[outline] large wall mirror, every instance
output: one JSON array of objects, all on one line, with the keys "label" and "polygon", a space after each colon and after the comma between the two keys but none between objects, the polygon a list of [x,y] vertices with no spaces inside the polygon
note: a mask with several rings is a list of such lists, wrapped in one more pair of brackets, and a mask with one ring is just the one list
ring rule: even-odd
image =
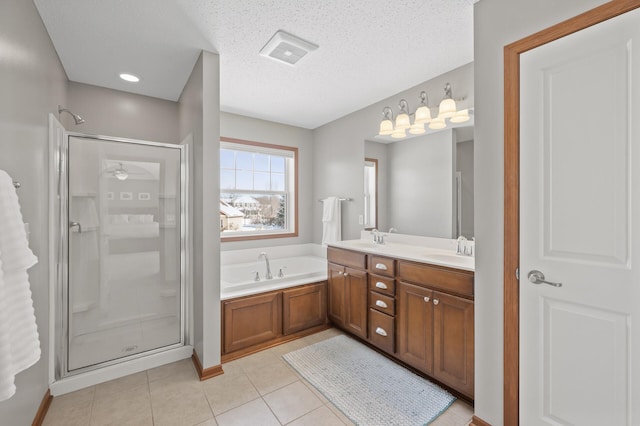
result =
[{"label": "large wall mirror", "polygon": [[[402,234],[447,238],[456,238],[461,235],[471,239],[474,235],[474,168],[473,159],[474,155],[473,126],[455,128],[392,142],[366,139],[364,168],[365,176],[365,203],[367,214],[364,221],[365,230],[375,228],[385,232],[392,227]],[[372,175],[372,164],[375,164],[377,179],[367,178]]]}]

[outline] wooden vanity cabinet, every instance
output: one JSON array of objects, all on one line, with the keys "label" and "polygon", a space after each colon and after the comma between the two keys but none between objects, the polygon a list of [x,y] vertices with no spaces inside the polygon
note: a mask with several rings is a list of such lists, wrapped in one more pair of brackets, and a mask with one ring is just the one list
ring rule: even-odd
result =
[{"label": "wooden vanity cabinet", "polygon": [[364,269],[366,265],[366,258],[365,254],[330,247],[327,252],[328,262],[328,316],[335,325],[355,335],[366,339],[367,335],[367,274]]},{"label": "wooden vanity cabinet", "polygon": [[[404,362],[433,377],[472,398],[474,389],[474,304],[472,299],[473,285],[473,273],[447,268],[407,262],[399,262],[399,281],[396,287],[398,305],[396,311],[398,326],[396,336],[398,344],[397,357]],[[452,292],[460,294],[460,296],[439,291],[447,288],[447,280],[451,280]],[[403,275],[403,268],[410,273]],[[410,278],[417,282],[406,282]]]},{"label": "wooden vanity cabinet", "polygon": [[395,332],[396,328],[395,305],[395,259],[381,256],[371,255],[369,257],[368,269],[369,273],[368,279],[369,283],[369,342],[385,352],[392,355],[395,353],[396,345],[396,341]]},{"label": "wooden vanity cabinet", "polygon": [[474,390],[474,302],[469,300],[439,292],[434,292],[433,298],[434,308],[434,349],[433,376],[442,382],[447,384],[467,395],[473,396]]},{"label": "wooden vanity cabinet", "polygon": [[458,269],[329,247],[328,252],[328,316],[335,325],[359,337],[407,365],[412,367],[472,399],[474,392],[474,272]]},{"label": "wooden vanity cabinet", "polygon": [[396,356],[409,365],[429,374],[433,374],[433,360],[434,356],[433,345],[433,310],[434,306],[432,302],[434,292],[426,288],[400,281],[397,286],[397,320],[398,324],[397,331],[397,338],[398,348]]}]

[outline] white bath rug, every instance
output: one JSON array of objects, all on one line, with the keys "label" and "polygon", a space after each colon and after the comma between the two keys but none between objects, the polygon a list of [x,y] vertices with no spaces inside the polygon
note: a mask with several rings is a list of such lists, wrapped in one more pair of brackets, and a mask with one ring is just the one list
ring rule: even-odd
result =
[{"label": "white bath rug", "polygon": [[285,360],[356,424],[369,426],[382,425],[403,425],[411,426],[428,424],[434,420],[452,404],[455,398],[445,390],[402,367],[360,343],[344,335],[340,335],[283,355]]}]

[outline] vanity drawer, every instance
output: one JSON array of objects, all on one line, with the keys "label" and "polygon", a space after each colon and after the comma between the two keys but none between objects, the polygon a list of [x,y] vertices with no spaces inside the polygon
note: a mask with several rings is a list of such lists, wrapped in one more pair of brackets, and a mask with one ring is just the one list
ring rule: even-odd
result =
[{"label": "vanity drawer", "polygon": [[395,260],[391,258],[376,256],[370,256],[369,261],[369,272],[382,275],[393,277],[395,274]]},{"label": "vanity drawer", "polygon": [[407,281],[412,283],[421,284],[430,288],[469,297],[473,297],[474,283],[474,273],[472,272],[447,268],[406,261],[398,261],[398,280]]},{"label": "vanity drawer", "polygon": [[395,321],[393,317],[377,311],[374,309],[369,309],[369,341],[376,346],[386,352],[391,353],[395,353]]},{"label": "vanity drawer", "polygon": [[340,249],[332,247],[328,247],[327,252],[327,258],[329,262],[335,263],[346,266],[362,270],[366,269],[366,254],[358,252]]},{"label": "vanity drawer", "polygon": [[369,289],[377,292],[386,294],[391,296],[395,296],[395,280],[392,278],[384,277],[376,275],[369,274]]},{"label": "vanity drawer", "polygon": [[369,291],[369,307],[376,310],[387,314],[391,316],[395,316],[395,299],[387,295],[384,295],[375,291]]}]

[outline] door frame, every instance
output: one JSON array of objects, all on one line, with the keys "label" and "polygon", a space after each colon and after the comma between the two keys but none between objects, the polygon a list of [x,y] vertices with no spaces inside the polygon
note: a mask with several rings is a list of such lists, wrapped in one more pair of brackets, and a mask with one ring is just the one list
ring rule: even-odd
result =
[{"label": "door frame", "polygon": [[614,0],[505,46],[504,51],[504,259],[503,263],[504,329],[503,360],[504,364],[503,401],[503,421],[505,425],[519,425],[519,361],[520,321],[519,279],[516,275],[519,266],[520,248],[519,223],[520,167],[519,163],[520,131],[520,54],[610,19],[640,7],[640,0]]}]

